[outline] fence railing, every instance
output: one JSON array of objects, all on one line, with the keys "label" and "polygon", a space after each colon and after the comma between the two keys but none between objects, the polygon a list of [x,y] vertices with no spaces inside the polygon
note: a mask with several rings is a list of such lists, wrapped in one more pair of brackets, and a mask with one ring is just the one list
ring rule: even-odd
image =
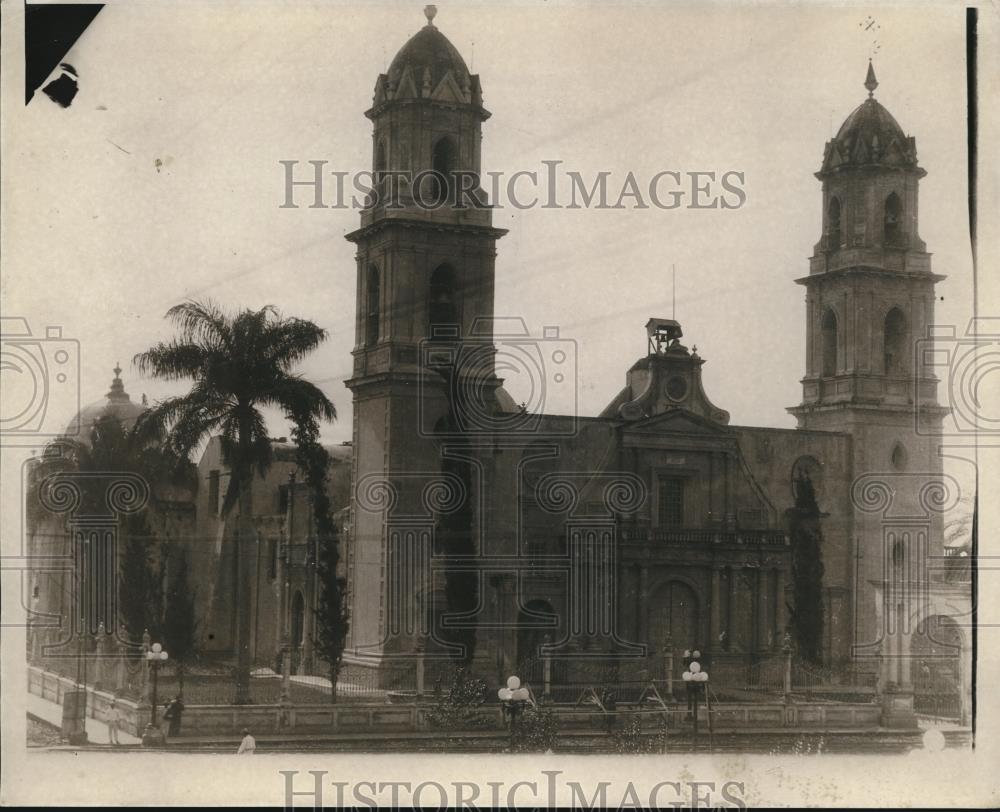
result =
[{"label": "fence railing", "polygon": [[[836,702],[873,702],[876,696],[876,674],[848,668],[824,668],[791,659],[791,686],[786,684],[787,659],[780,653],[756,662],[723,659],[706,664],[713,689],[727,701],[779,700],[785,692]],[[554,658],[537,657],[521,663],[514,670],[537,698],[564,705],[576,705],[585,694],[616,705],[642,703],[651,685],[666,701],[683,696],[683,684],[678,675],[668,682],[660,670],[604,661],[587,664]],[[398,704],[433,701],[434,696],[448,690],[454,671],[452,664],[433,660],[423,663],[414,657],[394,669],[373,669],[350,663],[341,668],[336,689],[336,702]],[[150,699],[150,673],[144,660],[133,653],[100,657],[92,653],[83,657],[52,657],[36,664],[69,679],[91,685],[137,701]],[[182,694],[186,705],[227,705],[235,699],[235,670],[229,665],[187,667],[172,660],[158,669],[157,692],[160,703]],[[291,675],[286,688],[281,672],[260,664],[251,674],[250,696],[254,704],[276,704],[286,700],[296,705],[330,704],[332,698],[329,680],[324,676]],[[923,706],[944,709],[941,713],[956,713],[957,699],[946,692],[924,691]]]}]

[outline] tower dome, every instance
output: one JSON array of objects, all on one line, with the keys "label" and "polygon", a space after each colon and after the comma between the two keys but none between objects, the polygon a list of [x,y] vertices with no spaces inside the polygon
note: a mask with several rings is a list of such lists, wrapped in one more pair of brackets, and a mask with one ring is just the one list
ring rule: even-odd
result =
[{"label": "tower dome", "polygon": [[416,83],[423,83],[427,76],[432,87],[437,87],[449,70],[460,87],[469,83],[470,71],[460,53],[448,39],[433,23],[436,10],[435,6],[427,6],[424,11],[428,21],[425,26],[407,41],[397,54],[390,65],[388,72],[390,79],[398,81],[405,69],[409,68]]},{"label": "tower dome", "polygon": [[427,100],[449,104],[465,104],[473,106],[484,121],[490,114],[482,108],[482,95],[478,76],[472,74],[458,50],[433,23],[437,7],[430,5],[423,9],[428,23],[408,40],[393,59],[387,72],[379,76],[376,84],[373,109],[365,114],[373,119],[387,103]]},{"label": "tower dome", "polygon": [[104,398],[84,406],[68,424],[65,434],[85,444],[89,444],[91,432],[98,421],[105,417],[116,417],[126,430],[131,429],[140,415],[147,410],[146,406],[132,402],[120,377],[121,367],[116,365],[110,388]]},{"label": "tower dome", "polygon": [[834,172],[843,168],[875,165],[917,168],[915,139],[907,136],[890,112],[874,98],[874,91],[878,84],[870,61],[865,86],[869,92],[869,97],[848,116],[833,139],[827,143],[821,173]]}]

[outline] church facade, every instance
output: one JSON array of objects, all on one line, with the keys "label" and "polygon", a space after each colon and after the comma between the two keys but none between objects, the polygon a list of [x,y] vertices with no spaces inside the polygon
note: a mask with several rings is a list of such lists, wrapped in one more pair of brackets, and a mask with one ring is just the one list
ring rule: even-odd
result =
[{"label": "church facade", "polygon": [[[541,388],[568,386],[573,353],[555,329],[533,337],[521,321],[494,317],[495,259],[506,231],[494,226],[487,196],[473,181],[483,172],[482,129],[488,119],[480,79],[435,24],[428,6],[428,23],[406,43],[376,82],[372,108],[374,192],[349,240],[356,246],[357,299],[352,374],[352,442],[330,448],[329,496],[338,516],[350,622],[343,679],[386,688],[419,685],[418,674],[445,674],[458,662],[497,685],[510,674],[570,682],[661,678],[690,651],[699,651],[717,685],[745,686],[794,648],[822,680],[878,688],[905,721],[913,706],[899,697],[937,685],[960,686],[964,713],[971,695],[970,594],[944,542],[942,514],[956,505],[958,485],[942,471],[937,381],[917,349],[934,321],[936,275],[919,230],[917,144],[874,97],[878,81],[869,65],[865,98],[826,145],[818,173],[822,228],[804,276],[806,359],[796,429],[736,426],[702,387],[703,360],[676,320],[651,317],[646,323],[647,353],[624,371],[621,391],[594,416],[558,415],[516,404],[503,388],[504,369],[527,368]],[[253,664],[278,670],[287,651],[298,674],[328,674],[313,646],[318,552],[312,512],[293,444],[277,439],[272,469],[254,481],[254,582],[248,586]],[[229,475],[216,438],[205,447],[191,483],[179,488],[155,481],[129,511],[145,510],[164,565],[187,560],[201,658],[227,662],[235,656],[237,573],[235,518],[221,510]],[[26,545],[39,564],[30,574],[32,658],[48,647],[74,646],[73,633],[118,629],[119,607],[89,608],[67,560],[113,596],[122,557],[113,540],[119,516],[69,517],[63,505],[27,506]],[[66,432],[86,441],[100,417],[113,416],[129,427],[146,406],[131,402],[117,371],[107,398],[83,410]],[[76,560],[97,520],[109,540],[102,557]],[[138,640],[139,627],[120,632],[120,643]],[[73,607],[89,628],[69,627]]]},{"label": "church facade", "polygon": [[[940,512],[925,491],[944,476],[934,440],[942,418],[934,377],[918,363],[913,347],[933,322],[935,275],[918,229],[919,167],[915,142],[873,96],[877,81],[869,67],[868,96],[827,144],[819,173],[824,225],[801,284],[806,292],[806,366],[795,430],[734,426],[701,387],[702,360],[672,320],[649,319],[649,353],[628,368],[621,393],[595,417],[547,415],[516,407],[503,389],[502,365],[530,355],[551,387],[559,384],[565,356],[556,333],[532,339],[522,325],[494,320],[495,258],[505,231],[494,227],[489,206],[458,206],[455,178],[479,176],[483,163],[481,132],[488,118],[480,82],[430,16],[377,80],[371,110],[376,189],[350,239],[357,247],[356,339],[350,388],[354,402],[351,499],[345,548],[349,576],[351,624],[346,661],[388,671],[411,667],[415,658],[466,660],[492,681],[547,656],[565,667],[596,660],[625,669],[661,668],[668,653],[698,648],[719,667],[758,662],[782,650],[793,623],[797,563],[791,516],[804,487],[816,502],[822,564],[820,656],[824,664],[878,672],[891,619],[923,628],[929,613],[926,593],[944,556]],[[424,188],[384,179],[402,174],[422,179]],[[444,204],[436,208],[418,205],[430,195]],[[883,677],[903,684],[910,676],[897,673]]]}]

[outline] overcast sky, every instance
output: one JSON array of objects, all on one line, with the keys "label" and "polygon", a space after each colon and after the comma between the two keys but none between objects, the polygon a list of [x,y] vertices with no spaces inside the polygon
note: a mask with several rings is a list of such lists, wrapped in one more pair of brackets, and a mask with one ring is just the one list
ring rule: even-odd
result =
[{"label": "overcast sky", "polygon": [[[670,267],[677,265],[676,317],[703,358],[706,394],[738,424],[793,427],[784,407],[799,403],[804,362],[804,289],[797,285],[820,233],[820,183],[815,179],[825,142],[867,94],[862,83],[872,53],[880,84],[876,96],[917,141],[919,161],[929,174],[921,183],[920,231],[945,282],[939,285],[938,322],[964,324],[971,311],[972,272],[967,219],[964,9],[873,11],[868,7],[807,9],[535,2],[505,5],[439,2],[436,23],[481,77],[485,105],[494,115],[484,126],[483,169],[509,173],[555,159],[584,174],[610,171],[612,189],[631,171],[641,178],[663,170],[745,172],[746,205],[739,210],[497,211],[494,223],[511,231],[497,246],[496,313],[523,316],[534,333],[552,324],[578,343],[578,412],[593,416],[621,389],[626,371],[645,351],[645,320],[671,316]],[[354,341],[355,248],[342,237],[359,225],[356,210],[283,209],[283,160],[325,160],[343,172],[370,168],[371,124],[365,117],[377,76],[424,20],[421,2],[369,4],[363,8],[329,2],[147,2],[107,5],[67,57],[80,74],[80,93],[67,110],[40,94],[18,116],[19,131],[8,135],[5,181],[21,190],[7,216],[8,253],[3,276],[4,315],[25,315],[37,333],[53,323],[81,342],[83,403],[103,396],[117,360],[132,397],[173,395],[180,387],[139,378],[129,359],[172,332],[162,314],[182,299],[211,297],[229,308],[276,305],[286,314],[310,318],[330,331],[330,341],[301,368],[331,396],[342,417],[324,434],[332,442],[350,438],[350,392],[343,386]],[[547,410],[563,412],[574,407],[564,398]],[[870,12],[878,28],[864,29]]]}]

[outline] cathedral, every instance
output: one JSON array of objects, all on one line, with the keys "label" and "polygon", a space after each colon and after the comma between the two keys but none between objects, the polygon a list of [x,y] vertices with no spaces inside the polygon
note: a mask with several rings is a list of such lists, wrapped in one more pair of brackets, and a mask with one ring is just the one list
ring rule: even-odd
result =
[{"label": "cathedral", "polygon": [[[875,97],[878,81],[869,63],[864,98],[825,147],[819,172],[823,228],[800,283],[805,291],[806,362],[794,430],[733,425],[702,387],[703,358],[685,344],[681,324],[654,316],[647,321],[648,353],[628,367],[620,393],[594,417],[547,414],[516,406],[503,388],[502,368],[533,363],[544,386],[560,386],[567,355],[557,334],[531,337],[520,323],[494,319],[495,256],[505,231],[493,226],[490,206],[417,205],[425,190],[381,182],[384,175],[434,173],[433,195],[455,202],[454,176],[482,173],[483,85],[435,23],[429,6],[427,24],[406,43],[376,81],[372,107],[374,192],[350,240],[357,248],[356,340],[349,388],[353,395],[352,484],[345,538],[352,618],[346,661],[388,671],[422,660],[458,657],[494,680],[546,658],[568,673],[597,660],[625,671],[662,668],[666,659],[698,648],[718,671],[761,661],[787,646],[796,608],[797,551],[793,516],[803,500],[816,505],[811,531],[821,562],[816,606],[822,615],[816,653],[825,665],[878,674],[887,647],[927,625],[944,561],[940,505],[928,503],[927,488],[943,476],[935,441],[945,410],[937,405],[936,378],[920,365],[913,348],[933,322],[936,275],[918,227],[919,166],[915,142]],[[909,684],[908,665],[880,669],[885,683]]]},{"label": "cathedral", "polygon": [[[625,369],[620,392],[608,405],[590,404],[587,416],[544,413],[545,393],[571,384],[572,349],[555,329],[532,336],[520,320],[494,318],[495,261],[505,230],[494,226],[486,193],[472,188],[473,205],[456,205],[465,182],[483,173],[482,129],[489,118],[481,82],[434,22],[434,6],[426,7],[427,24],[406,43],[376,81],[371,109],[373,190],[355,231],[357,290],[352,374],[352,442],[331,448],[330,498],[337,512],[350,622],[343,672],[387,685],[413,684],[462,663],[494,685],[511,674],[571,682],[677,677],[686,652],[698,651],[718,685],[744,686],[793,649],[826,682],[866,686],[891,697],[888,713],[911,719],[913,684],[932,678],[927,662],[968,701],[971,683],[969,630],[955,621],[969,611],[968,584],[950,572],[954,551],[945,546],[941,515],[955,503],[937,446],[946,410],[937,404],[937,380],[916,350],[934,321],[936,275],[919,230],[917,145],[875,96],[878,83],[871,63],[863,85],[867,94],[824,148],[817,177],[822,227],[807,268],[795,282],[805,289],[805,360],[801,402],[789,408],[798,426],[785,429],[733,425],[702,385],[703,359],[688,338],[706,328],[648,314],[646,354]],[[312,648],[317,586],[314,521],[291,444],[275,439],[275,466],[254,484],[255,581],[251,588],[253,661],[268,666],[290,645],[298,674],[327,674]],[[235,521],[220,509],[227,476],[217,437],[205,449],[188,486],[151,489],[151,533],[187,556],[201,653],[225,659],[235,654]],[[145,407],[131,402],[117,373],[106,400],[81,413],[67,433],[85,435],[101,414],[133,422]],[[38,617],[65,617],[69,592],[64,573],[32,573],[32,605]],[[28,545],[40,557],[70,555],[61,516],[29,520]],[[543,406],[517,405],[504,388],[504,370],[528,370]],[[117,609],[87,615],[110,631]]]}]

